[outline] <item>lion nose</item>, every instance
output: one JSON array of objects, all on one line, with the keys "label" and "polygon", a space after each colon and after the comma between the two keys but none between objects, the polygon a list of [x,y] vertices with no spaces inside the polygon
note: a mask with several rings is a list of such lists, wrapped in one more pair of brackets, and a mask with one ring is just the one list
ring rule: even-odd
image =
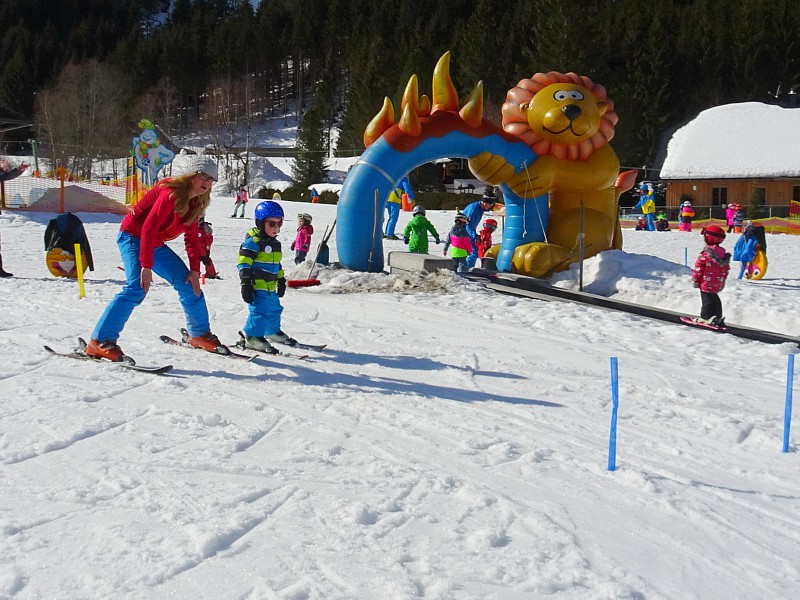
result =
[{"label": "lion nose", "polygon": [[581,113],[581,109],[578,105],[572,104],[568,104],[570,105],[563,106],[561,110],[564,115],[571,121],[575,120]]}]

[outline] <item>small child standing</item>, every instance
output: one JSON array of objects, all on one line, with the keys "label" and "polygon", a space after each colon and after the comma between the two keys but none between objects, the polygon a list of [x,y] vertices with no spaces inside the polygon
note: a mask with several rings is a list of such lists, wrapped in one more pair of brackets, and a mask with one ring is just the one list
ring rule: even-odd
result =
[{"label": "small child standing", "polygon": [[236,218],[239,208],[241,208],[241,213],[238,218],[244,218],[245,214],[245,206],[248,201],[247,191],[244,184],[239,186],[239,187],[234,197],[235,204],[233,213],[230,218]]},{"label": "small child standing", "polygon": [[414,253],[428,253],[428,231],[432,234],[435,240],[436,244],[440,244],[440,238],[438,233],[432,223],[427,219],[425,210],[423,206],[417,204],[412,211],[413,217],[404,229],[403,236],[403,242],[409,246],[409,252]]},{"label": "small child standing", "polygon": [[697,322],[722,328],[725,327],[721,301],[718,294],[724,287],[730,268],[730,256],[720,244],[725,239],[726,235],[722,228],[712,224],[701,231],[706,244],[697,259],[692,276],[694,287],[700,289],[702,305],[700,317],[693,319]]},{"label": "small child standing", "polygon": [[686,200],[682,204],[679,210],[679,231],[691,232],[692,228],[692,222],[695,216],[695,212],[690,201]]},{"label": "small child standing", "polygon": [[281,316],[283,309],[279,299],[285,294],[287,284],[281,264],[282,255],[281,244],[277,238],[283,222],[284,213],[282,207],[275,201],[261,201],[255,209],[255,226],[249,230],[240,248],[237,267],[239,272],[242,298],[249,306],[249,316],[240,335],[238,346],[272,354],[277,352],[270,341],[291,345],[294,341],[281,330]]},{"label": "small child standing", "polygon": [[473,251],[473,245],[472,240],[467,229],[468,217],[462,213],[458,213],[455,217],[455,223],[449,232],[444,247],[444,255],[446,256],[451,245],[450,255],[454,262],[456,272],[468,272],[467,256]]},{"label": "small child standing", "polygon": [[290,248],[295,251],[295,264],[300,264],[304,262],[311,244],[311,238],[314,231],[312,224],[312,215],[305,213],[300,213],[298,216],[298,225],[296,237]]},{"label": "small child standing", "polygon": [[736,210],[734,214],[732,219],[733,229],[734,233],[742,233],[743,225],[745,214],[743,208],[741,204],[736,204]]},{"label": "small child standing", "polygon": [[476,238],[476,244],[478,256],[479,258],[483,259],[486,253],[492,246],[492,233],[496,230],[498,225],[496,220],[490,218],[485,221],[482,229],[478,234]]},{"label": "small child standing", "polygon": [[201,252],[200,261],[205,267],[205,277],[211,279],[218,279],[220,278],[210,257],[210,252],[213,241],[213,233],[212,224],[206,221],[204,217],[200,217],[198,224],[199,225],[198,234],[201,244]]}]

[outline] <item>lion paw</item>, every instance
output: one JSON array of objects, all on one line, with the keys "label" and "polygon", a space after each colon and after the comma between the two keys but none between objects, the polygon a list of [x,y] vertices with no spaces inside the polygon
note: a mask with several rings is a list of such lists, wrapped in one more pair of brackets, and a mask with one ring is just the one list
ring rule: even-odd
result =
[{"label": "lion paw", "polygon": [[468,163],[471,171],[483,182],[493,185],[497,185],[507,182],[514,174],[514,168],[501,156],[492,154],[489,152],[483,152],[469,159]]},{"label": "lion paw", "polygon": [[535,277],[542,277],[553,271],[559,271],[568,268],[570,263],[569,259],[570,253],[565,247],[541,242],[519,245],[515,250],[512,260],[512,270],[517,273]]}]

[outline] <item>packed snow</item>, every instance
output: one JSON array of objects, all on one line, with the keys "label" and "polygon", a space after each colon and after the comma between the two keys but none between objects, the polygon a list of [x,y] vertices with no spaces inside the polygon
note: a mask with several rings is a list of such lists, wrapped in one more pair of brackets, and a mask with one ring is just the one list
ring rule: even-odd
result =
[{"label": "packed snow", "polygon": [[747,102],[719,106],[707,109],[675,133],[668,143],[667,155],[660,174],[662,179],[692,179],[760,177],[800,177],[800,108],[787,108],[755,102]]},{"label": "packed snow", "polygon": [[[15,275],[0,282],[0,598],[237,599],[722,599],[796,598],[800,584],[800,463],[796,449],[781,453],[788,355],[798,350],[794,344],[770,345],[616,312],[498,294],[450,273],[372,274],[294,263],[288,250],[283,262],[290,279],[320,278],[321,286],[290,289],[284,298],[283,329],[301,341],[329,344],[308,359],[261,357],[247,362],[161,344],[159,334],[177,335],[184,319],[174,290],[158,279],[120,337],[120,345],[141,364],[176,366],[162,377],[46,354],[43,344],[67,351],[86,336],[123,281],[115,239],[120,217],[82,213],[97,269],[86,274],[86,297],[79,298],[77,281],[50,277],[41,244],[50,214],[5,211],[0,218],[4,267]],[[585,263],[585,289],[624,300],[698,314],[701,299],[690,283],[690,266],[703,244],[699,233],[624,231],[625,251],[605,252]],[[761,282],[731,278],[721,295],[728,321],[798,336],[796,260],[800,239],[780,234],[768,239],[769,271]],[[208,216],[216,234],[212,257],[223,278],[203,285],[215,333],[231,344],[247,317],[234,266],[256,201],[247,204],[247,219],[231,219],[232,198],[216,196]],[[294,236],[297,211],[314,215],[314,250],[335,214],[334,205],[283,203],[288,218],[280,236],[287,248]],[[607,471],[611,398],[609,358],[619,357],[620,393],[616,472]],[[428,212],[441,235],[451,226],[453,212]],[[552,278],[558,286],[576,287],[576,270]],[[403,251],[404,243],[392,241],[384,251]]]}]

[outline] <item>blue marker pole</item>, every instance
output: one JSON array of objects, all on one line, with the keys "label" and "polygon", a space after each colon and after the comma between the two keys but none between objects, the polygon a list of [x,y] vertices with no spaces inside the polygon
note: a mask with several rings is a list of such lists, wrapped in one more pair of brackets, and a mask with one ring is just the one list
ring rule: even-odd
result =
[{"label": "blue marker pole", "polygon": [[684,266],[688,266],[688,247],[685,247],[684,252]]},{"label": "blue marker pole", "polygon": [[612,405],[611,423],[609,444],[608,467],[608,471],[615,471],[616,467],[616,437],[617,417],[619,401],[618,368],[618,364],[617,357],[611,357],[610,361],[611,373]]},{"label": "blue marker pole", "polygon": [[794,354],[789,354],[788,358],[787,379],[786,398],[784,420],[784,427],[783,446],[782,451],[785,453],[789,451],[790,425],[791,420],[792,404],[793,373],[794,371]]}]

